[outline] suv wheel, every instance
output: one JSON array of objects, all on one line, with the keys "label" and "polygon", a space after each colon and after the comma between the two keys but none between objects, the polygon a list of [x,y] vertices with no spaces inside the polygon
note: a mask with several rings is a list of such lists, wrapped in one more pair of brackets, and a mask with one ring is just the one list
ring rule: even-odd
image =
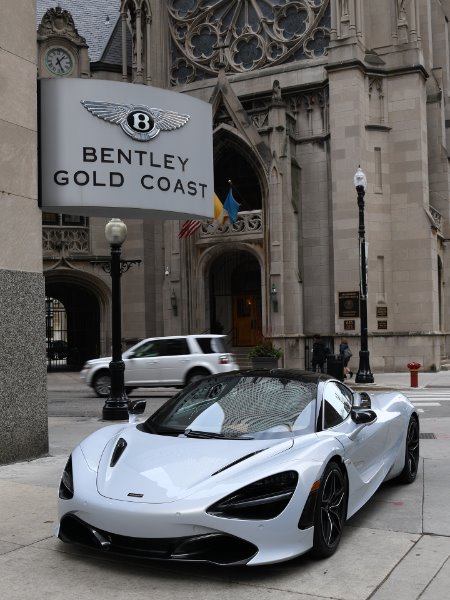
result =
[{"label": "suv wheel", "polygon": [[186,380],[186,385],[188,385],[210,374],[208,370],[199,368],[198,369],[194,369],[188,373]]},{"label": "suv wheel", "polygon": [[110,393],[111,380],[109,372],[105,371],[100,371],[94,378],[93,384],[93,388],[98,397],[107,398]]}]

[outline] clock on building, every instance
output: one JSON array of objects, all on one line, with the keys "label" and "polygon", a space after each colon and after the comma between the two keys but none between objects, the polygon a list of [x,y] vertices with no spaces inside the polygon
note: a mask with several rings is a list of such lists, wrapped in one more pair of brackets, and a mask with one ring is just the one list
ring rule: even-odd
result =
[{"label": "clock on building", "polygon": [[51,47],[46,51],[45,58],[45,65],[49,72],[54,75],[64,76],[68,75],[73,71],[74,61],[69,51],[61,47]]}]

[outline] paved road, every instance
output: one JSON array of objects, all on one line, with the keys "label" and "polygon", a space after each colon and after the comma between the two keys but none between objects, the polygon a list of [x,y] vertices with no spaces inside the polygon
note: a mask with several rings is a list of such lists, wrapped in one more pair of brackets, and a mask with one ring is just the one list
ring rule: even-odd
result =
[{"label": "paved road", "polygon": [[[85,385],[79,377],[78,373],[51,373],[49,377],[48,394],[48,405],[49,417],[80,417],[101,418],[102,410],[105,400],[97,397],[93,390]],[[428,417],[450,417],[450,387],[430,385],[415,389],[403,387],[403,382],[399,376],[401,383],[400,388],[416,406],[422,415]],[[164,402],[177,392],[176,388],[160,388],[154,389],[138,388],[131,393],[130,399],[144,398],[147,402],[146,415],[150,415]],[[386,387],[382,381],[379,387],[380,391]],[[373,392],[377,390],[377,386],[367,391]],[[353,387],[353,382],[348,380],[348,386]]]},{"label": "paved road", "polygon": [[421,415],[425,417],[450,417],[450,388],[422,388],[424,389],[410,390],[406,390],[405,394],[416,407]]},{"label": "paved road", "polygon": [[[448,600],[450,585],[450,521],[448,515],[448,499],[450,492],[450,418],[422,417],[422,432],[430,434],[421,442],[421,465],[417,481],[409,486],[390,483],[383,485],[366,507],[348,521],[339,551],[327,561],[314,561],[308,556],[270,567],[247,569],[218,569],[210,566],[188,565],[162,565],[98,555],[63,544],[51,536],[56,517],[56,492],[61,472],[71,449],[89,433],[108,424],[99,420],[103,401],[92,396],[75,377],[70,381],[54,378],[49,383],[49,405],[53,414],[49,417],[50,457],[0,467],[0,598],[7,600],[92,600],[138,600],[142,598],[216,600],[232,595],[242,600],[415,600]],[[430,406],[429,410],[440,410],[450,404],[443,397],[438,402],[442,406]],[[434,403],[433,396],[416,397],[416,401]],[[166,399],[148,396],[151,407]],[[57,416],[63,410],[70,412],[72,417]],[[442,386],[447,375],[436,374]],[[395,386],[400,378],[396,376],[388,381]],[[92,410],[94,417],[83,415]]]}]

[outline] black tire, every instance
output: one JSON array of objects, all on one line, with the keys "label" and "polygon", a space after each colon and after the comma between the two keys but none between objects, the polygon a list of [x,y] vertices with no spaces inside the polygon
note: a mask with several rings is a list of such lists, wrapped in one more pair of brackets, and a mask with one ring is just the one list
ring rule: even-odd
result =
[{"label": "black tire", "polygon": [[203,378],[204,377],[210,374],[206,369],[196,368],[198,369],[194,369],[188,373],[186,380],[186,385],[188,385]]},{"label": "black tire", "polygon": [[314,519],[314,534],[312,555],[317,558],[325,558],[331,556],[336,550],[340,541],[346,517],[347,503],[347,492],[346,477],[337,463],[332,460],[327,466],[322,476],[317,498],[316,503]]},{"label": "black tire", "polygon": [[419,465],[419,424],[417,418],[411,415],[408,425],[406,437],[405,460],[404,468],[399,476],[399,480],[401,483],[410,484],[416,479]]},{"label": "black tire", "polygon": [[111,380],[110,375],[108,371],[101,371],[94,376],[93,384],[93,388],[97,396],[103,398],[107,398],[110,393]]}]

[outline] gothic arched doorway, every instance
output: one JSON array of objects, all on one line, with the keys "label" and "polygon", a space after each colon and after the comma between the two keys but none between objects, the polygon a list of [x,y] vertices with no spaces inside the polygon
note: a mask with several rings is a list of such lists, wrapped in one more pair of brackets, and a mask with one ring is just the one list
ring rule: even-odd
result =
[{"label": "gothic arched doorway", "polygon": [[209,279],[211,330],[213,332],[229,335],[233,346],[242,347],[255,345],[261,337],[262,310],[261,305],[261,272],[258,260],[249,252],[241,251],[228,252],[215,259],[211,265]]},{"label": "gothic arched doorway", "polygon": [[[76,370],[80,369],[87,360],[99,356],[100,348],[100,308],[98,300],[92,292],[81,286],[73,283],[52,281],[46,284],[46,320],[47,360],[49,368],[64,368]],[[54,348],[59,352],[53,352]]]}]

